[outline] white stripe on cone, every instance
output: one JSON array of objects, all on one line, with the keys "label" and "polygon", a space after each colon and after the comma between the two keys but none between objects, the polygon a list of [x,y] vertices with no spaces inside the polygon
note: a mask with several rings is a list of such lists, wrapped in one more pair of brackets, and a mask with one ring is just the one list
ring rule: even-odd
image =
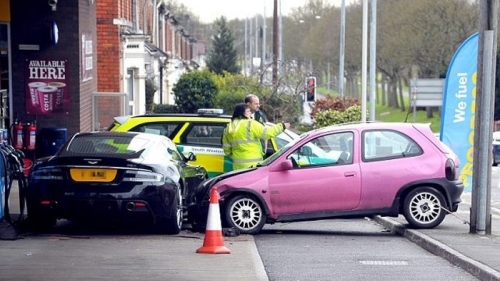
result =
[{"label": "white stripe on cone", "polygon": [[206,228],[207,232],[209,230],[222,230],[220,216],[220,211],[219,204],[217,203],[209,203],[208,219]]}]

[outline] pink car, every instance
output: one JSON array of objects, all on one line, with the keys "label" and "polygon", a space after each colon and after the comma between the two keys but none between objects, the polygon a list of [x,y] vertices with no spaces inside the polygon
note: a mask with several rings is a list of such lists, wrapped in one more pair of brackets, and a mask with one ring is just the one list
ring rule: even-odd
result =
[{"label": "pink car", "polygon": [[259,232],[266,223],[285,222],[380,215],[396,217],[401,213],[414,228],[433,228],[439,225],[449,212],[456,212],[464,186],[459,177],[459,162],[457,156],[434,136],[428,124],[390,123],[361,123],[326,127],[302,134],[299,139],[288,144],[254,168],[234,171],[206,180],[198,186],[197,203],[188,208],[189,218],[195,229],[202,230],[207,218],[210,188],[216,186],[221,197],[220,204],[223,226],[236,228],[240,233],[254,234]]}]

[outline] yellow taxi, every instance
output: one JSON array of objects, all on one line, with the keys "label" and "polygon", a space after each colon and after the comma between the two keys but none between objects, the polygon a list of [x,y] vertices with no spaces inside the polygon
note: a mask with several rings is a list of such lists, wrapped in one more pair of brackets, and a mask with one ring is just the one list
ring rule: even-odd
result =
[{"label": "yellow taxi", "polygon": [[[196,161],[189,162],[195,165],[202,165],[207,171],[209,177],[228,172],[232,170],[232,160],[224,154],[221,141],[223,132],[226,126],[231,120],[231,115],[224,115],[222,109],[199,109],[197,113],[190,114],[182,113],[157,114],[122,116],[115,117],[113,123],[109,128],[110,131],[126,131],[143,132],[164,135],[168,137],[176,144],[180,151],[184,153],[193,152],[196,156]],[[288,130],[287,130],[275,138],[270,140],[267,145],[266,157],[270,155],[283,146],[293,140],[298,139],[298,135]]]}]

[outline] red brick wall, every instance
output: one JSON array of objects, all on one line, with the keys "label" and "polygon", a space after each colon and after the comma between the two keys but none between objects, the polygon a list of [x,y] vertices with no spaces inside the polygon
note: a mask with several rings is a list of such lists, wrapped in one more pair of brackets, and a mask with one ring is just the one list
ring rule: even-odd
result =
[{"label": "red brick wall", "polygon": [[[137,0],[137,23],[134,17],[132,4],[132,0],[100,0],[95,2],[97,3],[97,54],[98,60],[97,62],[98,82],[97,86],[98,92],[123,92],[123,78],[121,77],[122,69],[120,62],[122,59],[121,48],[123,44],[120,37],[120,26],[113,24],[113,19],[118,19],[125,20],[133,24],[138,24],[138,29],[151,35],[153,27],[153,9],[152,0]],[[96,106],[99,118],[98,122],[103,126],[107,126],[112,123],[112,118],[123,113],[119,109],[117,105],[118,99],[100,97]],[[146,16],[146,21],[143,20]]]},{"label": "red brick wall", "polygon": [[117,0],[101,0],[96,1],[97,9],[97,56],[98,60],[97,64],[98,84],[97,88],[99,92],[121,92],[120,61],[121,52],[120,54],[120,26],[113,24],[113,19],[120,19],[124,13],[119,8],[124,6],[120,2],[129,2],[131,1]]},{"label": "red brick wall", "polygon": [[165,22],[166,24],[165,33],[166,42],[165,40],[166,47],[166,51],[172,53],[172,25],[170,21],[170,20],[167,19]]},{"label": "red brick wall", "polygon": [[175,34],[176,38],[175,44],[176,42],[176,47],[175,51],[182,57],[182,36],[180,32],[176,32]]},{"label": "red brick wall", "polygon": [[[97,3],[97,62],[97,92],[117,93],[122,92],[121,63],[121,51],[120,26],[113,23],[113,19],[124,19],[132,22],[132,12],[131,1],[121,0],[100,0],[95,2]],[[101,128],[110,125],[114,116],[123,114],[118,111],[117,100],[112,98],[98,97],[95,105],[98,118],[97,122],[99,123]]]},{"label": "red brick wall", "polygon": [[184,60],[186,57],[186,46],[184,37],[181,36],[181,58]]}]

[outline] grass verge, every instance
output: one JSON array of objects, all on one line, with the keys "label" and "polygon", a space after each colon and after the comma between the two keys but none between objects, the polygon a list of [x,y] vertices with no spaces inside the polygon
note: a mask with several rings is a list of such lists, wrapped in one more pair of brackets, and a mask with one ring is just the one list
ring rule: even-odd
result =
[{"label": "grass verge", "polygon": [[415,117],[412,112],[408,113],[408,108],[404,111],[401,110],[401,108],[394,108],[386,106],[380,105],[375,105],[375,119],[379,121],[388,122],[405,122],[418,123],[431,123],[430,127],[433,132],[438,133],[440,130],[440,112],[433,112],[433,118],[427,118],[426,110],[417,110]]}]

